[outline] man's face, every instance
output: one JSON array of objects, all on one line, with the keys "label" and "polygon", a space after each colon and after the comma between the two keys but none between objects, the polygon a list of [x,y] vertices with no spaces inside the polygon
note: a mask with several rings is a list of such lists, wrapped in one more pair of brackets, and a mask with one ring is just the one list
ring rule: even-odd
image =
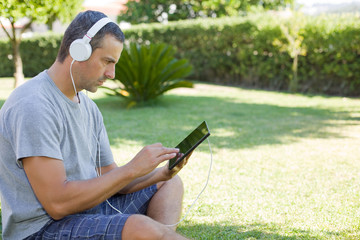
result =
[{"label": "man's face", "polygon": [[91,92],[96,92],[99,86],[103,85],[106,79],[113,79],[115,76],[115,65],[118,61],[121,55],[123,48],[123,43],[120,42],[111,35],[105,35],[102,43],[102,47],[96,49],[92,53],[91,57],[87,61],[79,63],[78,74],[78,78],[76,81],[76,85],[79,92],[84,89]]}]

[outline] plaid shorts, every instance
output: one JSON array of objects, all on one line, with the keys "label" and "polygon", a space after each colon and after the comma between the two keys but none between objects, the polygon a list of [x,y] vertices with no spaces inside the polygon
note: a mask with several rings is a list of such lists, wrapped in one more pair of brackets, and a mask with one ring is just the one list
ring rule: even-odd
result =
[{"label": "plaid shorts", "polygon": [[116,195],[107,200],[111,203],[110,204],[122,212],[122,215],[115,210],[106,202],[103,203],[93,208],[80,213],[67,216],[60,220],[51,220],[39,231],[24,239],[28,240],[53,240],[57,239],[61,240],[74,239],[88,239],[92,240],[99,239],[104,239],[108,240],[113,239],[121,239],[122,230],[127,218],[133,214],[146,214],[147,208],[150,200],[157,191],[156,185],[154,185],[139,191],[130,194],[120,195]]}]

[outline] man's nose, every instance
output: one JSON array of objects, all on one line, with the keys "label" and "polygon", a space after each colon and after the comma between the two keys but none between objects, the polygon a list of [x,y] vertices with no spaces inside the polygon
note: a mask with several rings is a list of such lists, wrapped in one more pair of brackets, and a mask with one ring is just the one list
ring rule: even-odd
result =
[{"label": "man's nose", "polygon": [[109,66],[106,71],[105,74],[105,76],[109,79],[114,79],[115,77],[115,64],[114,64],[110,66]]}]

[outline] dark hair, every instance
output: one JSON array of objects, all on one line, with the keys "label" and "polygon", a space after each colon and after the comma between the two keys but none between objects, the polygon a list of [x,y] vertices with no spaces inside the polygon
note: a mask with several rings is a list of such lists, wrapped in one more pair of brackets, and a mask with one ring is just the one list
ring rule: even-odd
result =
[{"label": "dark hair", "polygon": [[[72,42],[77,39],[82,38],[87,32],[96,22],[102,18],[107,17],[106,15],[100,12],[96,11],[91,11],[89,10],[84,12],[79,13],[70,24],[66,30],[63,37],[57,57],[57,60],[62,63],[69,54],[69,48]],[[101,47],[102,41],[105,35],[109,34],[116,38],[119,41],[123,43],[125,39],[124,34],[116,23],[110,22],[100,29],[91,40],[90,43],[93,52],[97,48]]]}]

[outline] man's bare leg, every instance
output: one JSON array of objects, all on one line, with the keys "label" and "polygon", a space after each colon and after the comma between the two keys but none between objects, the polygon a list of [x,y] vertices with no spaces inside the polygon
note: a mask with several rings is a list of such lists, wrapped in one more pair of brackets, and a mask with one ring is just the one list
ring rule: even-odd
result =
[{"label": "man's bare leg", "polygon": [[154,220],[147,216],[136,214],[130,216],[127,220],[124,226],[122,233],[122,239],[141,240],[186,240],[186,238],[176,233],[176,232],[162,224]]},{"label": "man's bare leg", "polygon": [[181,215],[183,194],[184,192],[183,185],[180,177],[176,176],[168,181],[159,183],[157,184],[158,190],[152,198],[149,204],[147,212],[147,216],[141,215],[133,215],[129,217],[124,226],[122,234],[123,239],[164,239],[184,240],[188,239],[175,232],[176,226],[170,227],[166,226],[166,224],[173,224],[178,222]]},{"label": "man's bare leg", "polygon": [[[161,223],[169,225],[177,223],[179,220],[181,215],[184,190],[182,181],[179,176],[175,176],[175,177],[168,181],[159,183],[158,185],[158,190],[152,198],[148,206],[147,215],[153,219]],[[174,230],[176,230],[176,226],[170,227]]]}]

